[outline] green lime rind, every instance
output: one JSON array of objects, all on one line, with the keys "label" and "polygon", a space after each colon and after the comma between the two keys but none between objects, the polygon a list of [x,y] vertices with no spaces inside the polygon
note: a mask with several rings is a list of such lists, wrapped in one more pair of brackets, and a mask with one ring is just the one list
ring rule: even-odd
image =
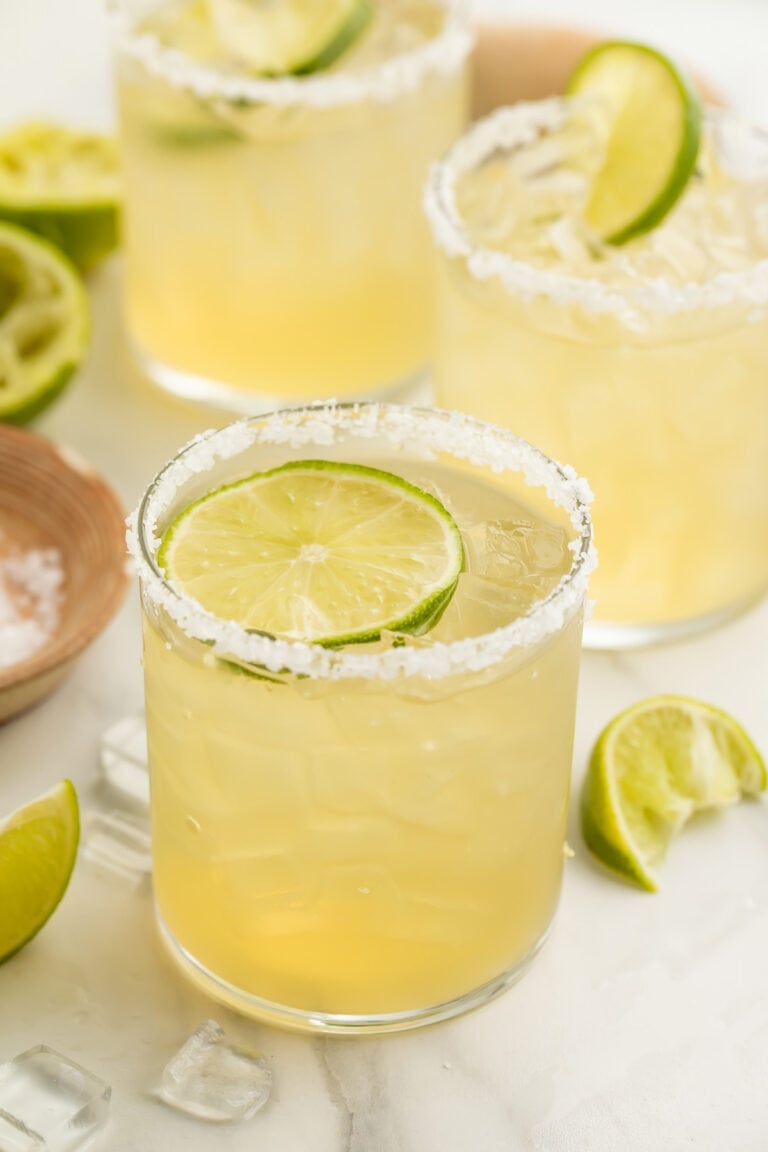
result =
[{"label": "green lime rind", "polygon": [[[219,522],[227,495],[258,491],[259,486],[291,474],[317,474],[350,483],[356,479],[364,480],[368,487],[391,503],[381,511],[407,505],[420,511],[426,526],[438,526],[441,549],[441,573],[426,587],[409,588],[401,596],[403,611],[385,618],[374,618],[361,626],[332,633],[290,637],[332,648],[377,641],[383,630],[421,636],[435,625],[453,596],[466,560],[460,530],[446,508],[435,497],[393,473],[363,465],[324,460],[297,460],[219,488],[189,505],[166,530],[156,561],[175,588],[199,601],[206,610],[222,615],[218,594],[223,588],[227,611],[232,611],[231,589],[237,581],[231,570],[220,577],[212,568],[205,541],[211,530],[221,539]],[[387,553],[399,542],[378,540],[372,566],[368,569],[378,580],[383,567],[396,574],[398,561]],[[285,635],[281,629],[271,629],[267,621],[260,619],[257,625],[239,614],[222,616],[233,619],[249,631]],[[217,597],[197,597],[191,585],[195,580],[204,577],[210,592],[212,575]],[[246,538],[253,529],[247,518],[236,527],[236,535]],[[360,592],[360,585],[340,588],[342,601]],[[330,563],[335,564],[333,532],[324,546],[331,550]],[[242,554],[228,550],[227,557],[235,556],[239,572],[243,571]],[[367,523],[352,520],[351,530],[367,529]],[[291,548],[317,542],[313,539],[292,541]],[[360,567],[370,565],[371,555],[360,558]],[[241,578],[248,594],[256,586]],[[343,566],[350,571],[353,565],[348,556]],[[278,560],[286,571],[287,560]],[[372,602],[371,611],[374,615],[377,604]],[[207,525],[202,523],[213,511]]]},{"label": "green lime rind", "polygon": [[75,266],[54,246],[40,237],[14,225],[0,223],[0,420],[17,424],[27,423],[45,409],[62,391],[86,353],[90,334],[89,306],[86,291]]},{"label": "green lime rind", "polygon": [[[670,91],[675,94],[678,117],[678,146],[671,164],[659,172],[655,192],[642,203],[630,205],[629,201],[641,185],[636,176],[652,168],[659,153],[659,141],[667,135],[668,125],[659,126],[660,109],[666,108],[661,94],[644,109],[637,109],[634,140],[633,133],[612,133],[608,141],[605,168],[596,176],[591,198],[586,209],[586,219],[606,243],[619,246],[656,228],[666,217],[684,193],[695,170],[701,142],[702,113],[697,96],[681,71],[662,53],[647,45],[617,40],[602,42],[586,53],[570,77],[565,91],[570,95],[598,94],[602,86],[599,71],[613,54],[618,71],[622,67],[619,57],[628,55],[636,68],[643,61],[659,71],[659,77],[667,82]],[[614,221],[607,226],[601,218],[601,197],[604,210],[606,190],[618,181],[626,185],[626,219],[618,226]]]},{"label": "green lime rind", "polygon": [[35,937],[52,915],[66,892],[76,860],[80,831],[79,807],[75,788],[69,780],[65,780],[48,792],[10,815],[0,825],[0,963],[7,961]]},{"label": "green lime rind", "polygon": [[119,242],[119,182],[117,145],[111,137],[76,131],[53,124],[32,122],[0,134],[0,219],[36,233],[62,250],[81,271],[89,270],[115,249]]},{"label": "green lime rind", "polygon": [[370,0],[357,0],[352,5],[345,21],[341,24],[333,38],[314,56],[291,68],[291,74],[298,76],[307,75],[328,69],[354,44],[368,25],[373,16],[374,8]]},{"label": "green lime rind", "polygon": [[674,836],[695,812],[721,808],[764,792],[768,784],[767,766],[750,737],[732,716],[708,704],[681,696],[666,695],[644,700],[624,711],[606,726],[593,749],[581,798],[581,825],[585,842],[597,859],[614,873],[648,891],[658,890],[660,869]]},{"label": "green lime rind", "polygon": [[61,250],[81,272],[87,272],[117,248],[119,241],[119,211],[115,204],[93,205],[85,212],[67,205],[47,208],[26,208],[0,203],[0,220],[16,225],[36,234]]}]

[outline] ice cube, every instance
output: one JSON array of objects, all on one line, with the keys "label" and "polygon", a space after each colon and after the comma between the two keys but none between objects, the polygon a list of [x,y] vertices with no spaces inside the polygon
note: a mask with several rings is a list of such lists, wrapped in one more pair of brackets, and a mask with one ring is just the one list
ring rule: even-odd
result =
[{"label": "ice cube", "polygon": [[0,1109],[0,1152],[44,1152],[46,1146],[42,1137],[28,1128],[24,1123],[8,1113]]},{"label": "ice cube", "polygon": [[551,249],[564,264],[572,271],[592,265],[595,255],[594,240],[580,221],[564,215],[556,220],[543,230],[543,239],[549,243]]},{"label": "ice cube", "polygon": [[84,821],[82,848],[83,857],[91,863],[135,882],[150,874],[152,869],[151,842],[148,822],[115,809],[105,814],[94,812],[87,814]]},{"label": "ice cube", "polygon": [[548,593],[560,577],[570,569],[572,556],[568,546],[569,538],[565,528],[521,518],[506,520],[494,520],[481,525],[471,540],[470,570],[475,575],[508,583],[527,583],[540,592],[544,587]]},{"label": "ice cube", "polygon": [[0,1128],[0,1148],[26,1152],[43,1148],[48,1152],[76,1152],[87,1147],[94,1135],[107,1124],[111,1093],[109,1085],[68,1058],[44,1045],[39,1045],[24,1052],[10,1061],[0,1064],[0,1109],[3,1113]]},{"label": "ice cube", "polygon": [[147,766],[146,728],[143,714],[133,714],[115,723],[103,735],[101,741],[101,768],[106,779],[112,787],[132,800],[148,806],[149,800],[149,786]]},{"label": "ice cube", "polygon": [[446,643],[486,634],[504,626],[527,612],[539,598],[537,591],[523,582],[518,583],[501,581],[464,573],[460,578],[458,590],[451,605],[451,611],[446,613],[432,632],[434,639]]},{"label": "ice cube", "polygon": [[182,1112],[211,1122],[236,1122],[249,1119],[265,1105],[271,1092],[272,1076],[266,1060],[255,1050],[227,1043],[223,1029],[214,1021],[209,1019],[199,1027],[165,1067],[158,1094],[164,1102]]}]

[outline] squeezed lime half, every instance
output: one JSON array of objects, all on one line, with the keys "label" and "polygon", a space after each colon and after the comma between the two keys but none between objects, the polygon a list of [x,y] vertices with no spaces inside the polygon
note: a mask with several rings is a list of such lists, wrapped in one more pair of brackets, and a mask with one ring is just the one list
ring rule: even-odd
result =
[{"label": "squeezed lime half", "polygon": [[32,122],[0,134],[0,219],[22,226],[42,236],[58,247],[82,270],[89,269],[114,249],[118,242],[119,193],[118,155],[116,142],[108,136],[74,130],[52,123]]},{"label": "squeezed lime half", "polygon": [[14,225],[0,224],[0,420],[23,424],[41,412],[63,389],[85,354],[89,333],[89,310],[85,290],[76,269],[61,252],[43,239]]},{"label": "squeezed lime half", "polygon": [[567,85],[569,95],[588,97],[600,115],[604,149],[604,162],[594,177],[584,216],[587,224],[606,242],[619,245],[658,226],[682,196],[694,171],[700,146],[701,112],[696,95],[676,66],[663,54],[645,45],[613,40],[597,45],[580,61]]},{"label": "squeezed lime half", "polygon": [[581,802],[582,831],[588,847],[606,867],[651,892],[658,888],[658,871],[675,834],[695,812],[732,805],[745,796],[756,796],[767,788],[766,766],[752,740],[734,718],[712,705],[683,697],[666,695],[647,699],[622,712],[602,731],[592,753]]}]

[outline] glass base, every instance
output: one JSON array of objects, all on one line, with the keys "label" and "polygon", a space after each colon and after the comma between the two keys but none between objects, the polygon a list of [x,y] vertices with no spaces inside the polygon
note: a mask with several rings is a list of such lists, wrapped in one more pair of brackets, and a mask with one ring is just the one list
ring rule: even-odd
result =
[{"label": "glass base", "polygon": [[584,625],[583,646],[589,650],[626,650],[681,641],[722,625],[750,609],[762,599],[764,590],[756,595],[704,615],[676,621],[637,624],[590,620]]},{"label": "glass base", "polygon": [[[184,400],[238,415],[258,415],[287,408],[304,406],[332,398],[322,396],[299,397],[282,394],[266,394],[233,387],[219,380],[186,372],[154,358],[133,340],[130,346],[132,355],[142,375],[164,390]],[[376,401],[402,403],[426,403],[429,399],[428,373],[425,367],[408,377],[378,389],[333,398],[339,402]]]},{"label": "glass base", "polygon": [[498,996],[523,976],[549,936],[549,927],[520,962],[485,984],[453,1000],[423,1008],[393,1013],[363,1015],[313,1012],[274,1003],[247,992],[217,977],[186,951],[172,935],[155,905],[156,916],[162,939],[172,958],[190,980],[211,997],[237,1012],[275,1026],[295,1031],[329,1035],[362,1035],[399,1032],[437,1023],[479,1008]]}]

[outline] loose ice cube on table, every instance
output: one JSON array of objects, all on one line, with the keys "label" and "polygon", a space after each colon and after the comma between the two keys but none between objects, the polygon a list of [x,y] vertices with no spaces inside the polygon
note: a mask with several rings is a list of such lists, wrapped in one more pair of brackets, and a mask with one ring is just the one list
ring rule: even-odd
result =
[{"label": "loose ice cube on table", "polygon": [[45,1152],[46,1144],[41,1136],[27,1127],[23,1122],[0,1108],[0,1152]]},{"label": "loose ice cube on table", "polygon": [[216,1022],[209,1020],[199,1027],[165,1067],[159,1091],[160,1098],[171,1106],[190,1115],[213,1122],[235,1122],[249,1119],[265,1105],[271,1092],[272,1076],[266,1060],[257,1051],[227,1042],[224,1031]]},{"label": "loose ice cube on table", "polygon": [[115,873],[129,880],[138,881],[150,874],[152,869],[151,842],[148,822],[130,816],[120,811],[115,810],[105,814],[94,812],[87,814],[84,820],[82,848],[83,857],[91,863]]},{"label": "loose ice cube on table", "polygon": [[143,714],[136,714],[124,718],[112,725],[103,735],[101,741],[101,768],[106,779],[112,787],[132,800],[148,806],[149,800],[149,783],[147,765],[146,727]]},{"label": "loose ice cube on table", "polygon": [[105,1082],[66,1057],[43,1045],[39,1045],[0,1065],[0,1149],[4,1152],[32,1152],[43,1149],[47,1152],[76,1152],[87,1147],[95,1134],[107,1124],[112,1089]]}]

